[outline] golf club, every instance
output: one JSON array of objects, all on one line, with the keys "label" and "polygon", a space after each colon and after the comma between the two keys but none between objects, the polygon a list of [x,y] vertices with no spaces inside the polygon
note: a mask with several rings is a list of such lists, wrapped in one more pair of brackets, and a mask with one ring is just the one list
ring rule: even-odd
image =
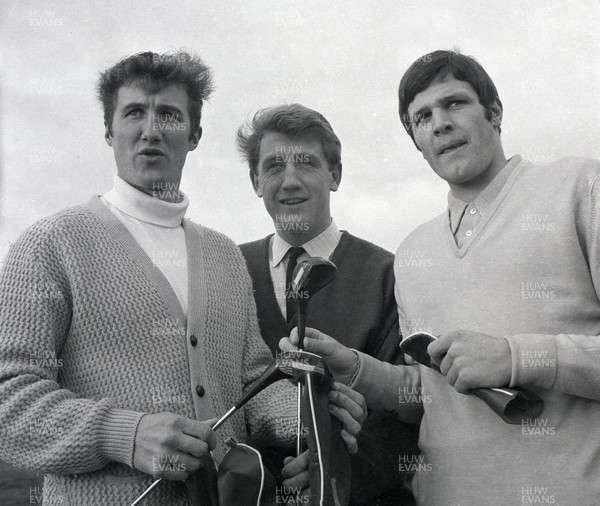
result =
[{"label": "golf club", "polygon": [[[306,317],[308,305],[313,295],[333,280],[337,273],[337,267],[330,261],[320,257],[311,257],[298,263],[293,272],[292,279],[292,296],[296,301],[298,336],[299,338],[298,349],[302,351],[306,324]],[[302,447],[301,424],[301,409],[302,383],[298,382],[297,390],[297,443],[296,448],[298,457],[301,453]]]},{"label": "golf club", "polygon": [[[475,388],[470,391],[482,400],[508,424],[521,424],[527,420],[537,417],[542,412],[544,404],[543,400],[533,393],[523,387],[517,387],[511,388],[506,387],[502,388]],[[401,350],[419,363],[440,373],[440,369],[432,360],[427,351],[429,344],[437,339],[435,335],[425,332],[416,332],[404,338],[400,345]]]},{"label": "golf club", "polygon": [[[278,353],[274,360],[250,386],[234,406],[231,407],[225,414],[221,416],[213,426],[213,430],[217,430],[226,420],[255,396],[271,384],[283,379],[290,379],[300,382],[308,372],[314,372],[325,375],[331,376],[332,375],[320,356],[304,351],[288,351]],[[161,477],[152,483],[130,506],[136,506],[155,489],[162,480]]]}]

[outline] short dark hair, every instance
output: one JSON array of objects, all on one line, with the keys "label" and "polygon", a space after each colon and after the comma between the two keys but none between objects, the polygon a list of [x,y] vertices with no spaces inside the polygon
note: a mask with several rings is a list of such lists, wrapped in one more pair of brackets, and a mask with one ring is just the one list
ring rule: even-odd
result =
[{"label": "short dark hair", "polygon": [[123,58],[118,63],[101,73],[97,86],[98,97],[104,108],[104,120],[110,131],[112,125],[118,90],[122,87],[136,82],[148,90],[158,90],[170,84],[179,84],[186,90],[189,100],[189,113],[191,121],[191,134],[196,133],[200,127],[201,113],[203,102],[208,99],[213,90],[212,77],[211,71],[198,56],[182,51],[159,54],[152,52],[143,52]]},{"label": "short dark hair", "polygon": [[341,144],[331,125],[323,115],[300,104],[295,103],[287,105],[282,105],[261,109],[254,115],[251,121],[244,124],[237,130],[237,143],[238,149],[243,158],[249,165],[251,171],[257,174],[257,169],[259,157],[261,140],[264,134],[269,131],[280,133],[293,138],[300,138],[313,137],[320,141],[324,155],[330,167],[334,169],[341,161]]},{"label": "short dark hair", "polygon": [[486,109],[486,117],[489,121],[492,116],[491,106],[495,101],[502,109],[502,104],[495,85],[490,77],[480,64],[473,57],[464,55],[457,51],[437,50],[420,57],[410,66],[401,79],[398,92],[399,100],[399,113],[403,126],[414,141],[412,123],[408,115],[408,109],[417,94],[429,87],[434,81],[443,79],[449,74],[458,80],[466,81],[473,87],[477,94],[480,102]]}]

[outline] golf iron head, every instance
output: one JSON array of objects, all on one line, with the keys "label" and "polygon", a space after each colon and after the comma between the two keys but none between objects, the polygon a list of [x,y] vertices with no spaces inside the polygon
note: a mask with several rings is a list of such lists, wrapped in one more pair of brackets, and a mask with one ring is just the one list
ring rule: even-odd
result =
[{"label": "golf iron head", "polygon": [[273,383],[282,379],[289,379],[301,382],[308,371],[310,372],[331,377],[331,372],[321,357],[315,354],[300,350],[294,351],[279,352],[275,358],[262,374],[250,386],[235,406],[238,409],[260,392]]}]

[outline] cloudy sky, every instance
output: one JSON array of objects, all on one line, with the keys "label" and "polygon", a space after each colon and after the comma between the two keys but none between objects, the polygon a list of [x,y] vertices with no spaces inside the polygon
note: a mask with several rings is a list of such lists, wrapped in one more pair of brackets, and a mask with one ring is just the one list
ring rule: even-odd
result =
[{"label": "cloudy sky", "polygon": [[204,135],[198,149],[188,157],[182,187],[192,199],[188,216],[241,242],[262,237],[274,228],[260,200],[253,193],[246,169],[235,150],[234,130],[260,107],[296,101],[322,112],[330,121],[342,142],[344,175],[340,190],[333,197],[333,214],[339,226],[392,251],[413,228],[444,210],[448,187],[434,176],[403,130],[398,118],[396,91],[402,73],[415,59],[432,50],[456,47],[479,60],[494,79],[504,105],[503,140],[507,156],[519,153],[537,163],[571,155],[600,158],[600,1],[594,0],[359,0],[161,1],[81,1],[4,0],[0,8],[0,256],[22,231],[34,220],[109,190],[115,169],[112,150],[104,143],[102,112],[93,92],[98,72],[126,55],[144,50],[165,51],[183,47],[201,55],[214,70],[216,90],[203,115]]}]

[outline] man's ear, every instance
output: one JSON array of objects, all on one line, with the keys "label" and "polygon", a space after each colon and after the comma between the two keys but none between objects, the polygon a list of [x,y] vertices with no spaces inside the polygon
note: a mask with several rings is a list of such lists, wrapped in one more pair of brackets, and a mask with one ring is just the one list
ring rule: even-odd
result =
[{"label": "man's ear", "polygon": [[105,135],[104,135],[106,143],[110,146],[112,147],[112,137],[109,126],[108,125],[105,121],[104,123],[105,129]]},{"label": "man's ear", "polygon": [[249,174],[254,190],[257,195],[257,196],[262,198],[262,191],[259,186],[259,180],[258,176],[255,171],[251,170],[250,169]]},{"label": "man's ear", "polygon": [[332,191],[337,191],[338,188],[341,183],[342,175],[342,163],[340,162],[330,171],[333,179],[330,189]]},{"label": "man's ear", "polygon": [[190,151],[191,151],[195,150],[198,145],[203,133],[202,127],[198,127],[197,131],[192,135],[189,141]]},{"label": "man's ear", "polygon": [[489,107],[491,114],[491,121],[494,128],[498,128],[501,126],[503,115],[503,109],[497,101],[494,101]]}]

